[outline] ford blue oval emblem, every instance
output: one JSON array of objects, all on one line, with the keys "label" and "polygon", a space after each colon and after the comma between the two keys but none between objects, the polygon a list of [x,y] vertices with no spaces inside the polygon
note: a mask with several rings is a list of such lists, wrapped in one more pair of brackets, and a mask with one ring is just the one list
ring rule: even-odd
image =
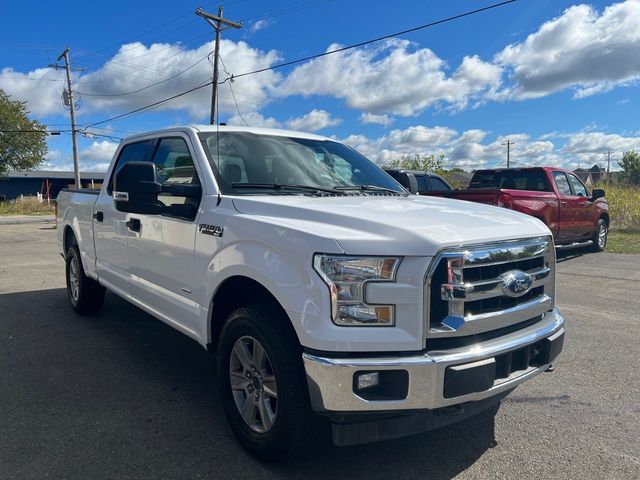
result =
[{"label": "ford blue oval emblem", "polygon": [[524,295],[529,292],[533,283],[532,276],[520,270],[512,270],[499,275],[503,282],[502,289],[505,295],[512,297],[519,297]]}]

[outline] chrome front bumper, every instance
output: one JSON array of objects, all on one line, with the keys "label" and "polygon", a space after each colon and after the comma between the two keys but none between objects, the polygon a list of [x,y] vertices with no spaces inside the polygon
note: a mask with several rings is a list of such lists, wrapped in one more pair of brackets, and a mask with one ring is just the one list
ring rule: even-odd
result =
[{"label": "chrome front bumper", "polygon": [[[526,368],[515,372],[506,378],[496,380],[487,390],[450,398],[444,396],[446,367],[481,365],[503,354],[520,349],[547,339],[553,341],[564,335],[564,319],[556,308],[542,316],[541,320],[526,328],[497,338],[462,348],[440,351],[429,351],[423,354],[408,356],[357,358],[333,358],[303,353],[303,359],[308,381],[312,407],[317,412],[358,412],[436,409],[489,398],[513,388],[547,369],[549,364]],[[408,374],[408,392],[405,399],[398,400],[366,400],[354,393],[354,375],[360,371],[381,371],[386,370],[405,370]]]}]

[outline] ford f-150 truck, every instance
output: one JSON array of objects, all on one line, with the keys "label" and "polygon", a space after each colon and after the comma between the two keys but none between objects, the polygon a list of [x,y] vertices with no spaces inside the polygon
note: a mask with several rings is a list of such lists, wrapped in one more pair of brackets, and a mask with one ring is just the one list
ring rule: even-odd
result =
[{"label": "ford f-150 truck", "polygon": [[467,190],[459,190],[447,192],[435,192],[425,191],[423,195],[433,195],[494,205],[515,210],[538,218],[546,224],[553,234],[555,243],[560,246],[577,245],[589,245],[594,252],[603,252],[606,245],[610,220],[607,203],[604,197],[604,190],[595,189],[591,192],[572,171],[554,167],[494,169],[479,170],[474,173]]},{"label": "ford f-150 truck", "polygon": [[215,354],[221,401],[230,425],[241,444],[260,459],[276,460],[308,447],[330,429],[334,444],[345,445],[388,439],[436,428],[469,417],[496,404],[516,386],[547,370],[563,347],[564,319],[555,307],[555,252],[550,230],[537,218],[491,206],[412,195],[369,160],[345,145],[325,137],[290,131],[224,126],[193,126],[168,129],[127,138],[119,145],[100,191],[64,190],[58,197],[57,231],[61,252],[66,261],[67,294],[72,308],[81,315],[99,312],[107,289],[195,340]]}]

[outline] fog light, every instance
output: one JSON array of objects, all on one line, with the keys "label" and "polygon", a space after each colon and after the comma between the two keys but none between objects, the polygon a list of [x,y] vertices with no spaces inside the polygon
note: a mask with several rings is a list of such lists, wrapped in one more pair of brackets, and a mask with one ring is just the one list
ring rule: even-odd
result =
[{"label": "fog light", "polygon": [[379,376],[379,372],[372,372],[368,373],[362,373],[357,376],[357,389],[361,390],[373,387],[378,386],[380,381]]}]

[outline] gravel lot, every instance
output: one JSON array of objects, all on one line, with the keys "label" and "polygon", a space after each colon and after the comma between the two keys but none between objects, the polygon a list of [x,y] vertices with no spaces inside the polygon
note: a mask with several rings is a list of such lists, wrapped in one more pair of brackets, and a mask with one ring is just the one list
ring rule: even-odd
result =
[{"label": "gravel lot", "polygon": [[64,286],[63,262],[57,252],[53,224],[0,224],[0,479],[204,478],[362,478],[366,479],[531,478],[632,479],[640,476],[640,255],[564,254],[559,264],[558,303],[568,322],[565,349],[554,373],[544,374],[516,389],[494,416],[489,413],[439,431],[390,442],[346,448],[328,448],[311,457],[276,466],[262,464],[252,459],[235,443],[218,402],[209,358],[199,345],[109,293],[103,312],[95,318],[76,317],[68,307]]}]

